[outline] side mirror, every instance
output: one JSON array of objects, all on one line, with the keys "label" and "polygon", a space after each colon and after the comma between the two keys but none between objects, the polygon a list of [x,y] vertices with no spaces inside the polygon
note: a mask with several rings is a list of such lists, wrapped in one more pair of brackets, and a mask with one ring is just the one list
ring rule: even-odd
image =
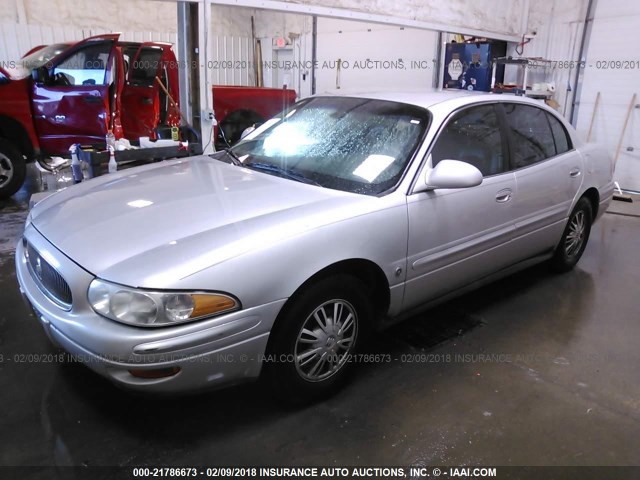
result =
[{"label": "side mirror", "polygon": [[48,84],[50,80],[50,73],[46,66],[42,66],[32,70],[32,78],[35,83],[44,84]]},{"label": "side mirror", "polygon": [[254,124],[244,129],[242,133],[241,132],[240,140],[244,139],[246,137],[254,131],[256,130],[256,125]]},{"label": "side mirror", "polygon": [[441,188],[452,189],[473,187],[481,184],[483,179],[482,173],[474,166],[468,163],[456,160],[442,160],[432,169],[426,172],[424,184],[417,186],[416,192]]}]

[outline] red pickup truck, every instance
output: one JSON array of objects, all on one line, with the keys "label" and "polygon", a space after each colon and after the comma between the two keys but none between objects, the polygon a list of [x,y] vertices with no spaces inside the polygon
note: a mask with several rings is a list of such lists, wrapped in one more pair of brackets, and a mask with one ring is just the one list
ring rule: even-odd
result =
[{"label": "red pickup truck", "polygon": [[286,109],[296,101],[296,90],[259,87],[213,86],[213,105],[220,128],[216,129],[216,147],[225,147],[226,143],[233,144],[239,140],[243,131],[248,127],[261,123]]},{"label": "red pickup truck", "polygon": [[[34,48],[19,61],[0,65],[0,198],[7,198],[19,190],[26,175],[26,163],[53,155],[67,156],[71,144],[104,144],[106,134],[110,129],[117,138],[136,140],[143,135],[153,139],[180,123],[179,105],[173,103],[156,78],[160,80],[175,103],[179,98],[178,64],[171,44],[158,42],[120,42],[118,33],[91,37],[76,43],[62,43]],[[271,117],[295,101],[295,92],[291,90],[214,86],[214,107],[219,124],[216,141],[223,140],[219,130],[223,130],[229,143],[237,142],[243,129]]]},{"label": "red pickup truck", "polygon": [[62,43],[34,48],[19,61],[0,67],[0,198],[7,197],[16,192],[23,183],[26,170],[25,163],[39,156],[68,155],[68,149],[74,143],[89,144],[104,143],[108,130],[112,130],[116,138],[126,137],[134,140],[145,135],[153,139],[159,126],[179,126],[179,110],[171,103],[155,78],[160,77],[172,97],[178,98],[178,72],[171,44],[152,42],[142,43],[118,42],[118,33],[91,37],[76,43]]}]

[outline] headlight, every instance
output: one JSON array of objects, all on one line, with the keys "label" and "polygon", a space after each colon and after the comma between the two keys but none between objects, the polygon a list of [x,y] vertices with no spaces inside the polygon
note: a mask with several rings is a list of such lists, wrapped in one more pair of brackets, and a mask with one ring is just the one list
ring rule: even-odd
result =
[{"label": "headlight", "polygon": [[137,326],[157,327],[166,326],[188,322],[239,309],[239,303],[230,296],[218,293],[194,292],[166,292],[141,290],[110,283],[96,279],[91,282],[88,292],[88,300],[95,312],[103,316],[116,321]]}]

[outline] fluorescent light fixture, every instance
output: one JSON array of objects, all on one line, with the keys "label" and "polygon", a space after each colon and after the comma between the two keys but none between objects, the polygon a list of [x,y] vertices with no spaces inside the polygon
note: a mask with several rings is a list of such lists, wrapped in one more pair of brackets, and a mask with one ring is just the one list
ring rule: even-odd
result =
[{"label": "fluorescent light fixture", "polygon": [[141,200],[137,200],[133,201],[127,203],[128,206],[136,208],[143,208],[152,205],[154,202],[147,200],[139,199]]},{"label": "fluorescent light fixture", "polygon": [[364,179],[371,184],[396,158],[386,155],[382,155],[374,154],[367,157],[362,164],[359,165],[353,172],[353,174]]}]

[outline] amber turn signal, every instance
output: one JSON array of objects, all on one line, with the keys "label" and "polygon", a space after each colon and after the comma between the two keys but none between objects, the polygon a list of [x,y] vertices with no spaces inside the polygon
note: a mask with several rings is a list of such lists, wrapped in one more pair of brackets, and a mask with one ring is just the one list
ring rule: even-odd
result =
[{"label": "amber turn signal", "polygon": [[230,297],[220,295],[202,294],[191,294],[194,304],[193,312],[191,314],[191,318],[196,318],[232,309],[236,307],[236,302]]}]

